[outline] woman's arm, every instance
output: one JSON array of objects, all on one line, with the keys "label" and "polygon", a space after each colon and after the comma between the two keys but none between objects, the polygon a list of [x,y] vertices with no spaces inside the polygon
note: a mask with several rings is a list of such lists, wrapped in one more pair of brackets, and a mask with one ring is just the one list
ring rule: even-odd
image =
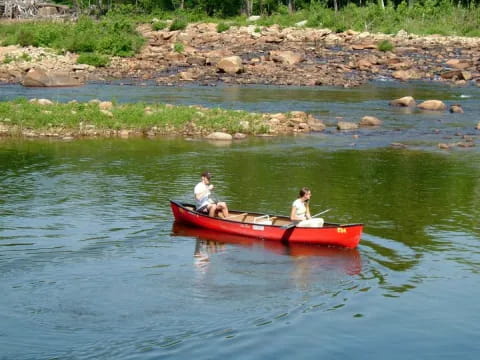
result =
[{"label": "woman's arm", "polygon": [[292,206],[290,217],[290,220],[293,221],[299,221],[303,220],[302,218],[298,218],[296,215],[296,207],[294,206]]},{"label": "woman's arm", "polygon": [[306,206],[306,219],[311,219],[311,216],[309,207],[309,203],[307,201]]}]

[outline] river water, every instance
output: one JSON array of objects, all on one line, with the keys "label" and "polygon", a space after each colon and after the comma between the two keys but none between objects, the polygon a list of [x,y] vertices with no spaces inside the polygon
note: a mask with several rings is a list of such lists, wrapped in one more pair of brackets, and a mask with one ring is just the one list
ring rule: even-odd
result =
[{"label": "river water", "polygon": [[[441,151],[434,144],[472,133],[479,107],[480,88],[444,88],[419,84],[415,88],[378,84],[359,89],[325,90],[273,88],[166,88],[92,85],[86,88],[55,90],[49,93],[12,86],[2,86],[1,98],[17,96],[55,98],[59,100],[96,98],[151,102],[192,103],[267,111],[309,110],[328,121],[338,115],[353,119],[368,113],[386,120],[382,129],[359,131],[359,139],[330,129],[325,133],[279,138],[255,138],[224,144],[177,138],[149,139],[97,139],[65,141],[0,140],[0,359],[225,359],[322,359],[413,359],[476,359],[480,354],[479,276],[480,270],[480,154],[476,148]],[[167,199],[189,199],[203,169],[212,171],[216,195],[228,202],[231,208],[286,215],[301,186],[312,187],[312,212],[333,208],[325,217],[325,221],[365,223],[365,231],[358,250],[305,246],[290,246],[196,230],[174,223]],[[387,99],[413,94],[418,98],[438,98],[463,104],[465,115],[406,113],[384,106]],[[409,142],[409,148],[399,149],[388,146],[393,141]]]}]

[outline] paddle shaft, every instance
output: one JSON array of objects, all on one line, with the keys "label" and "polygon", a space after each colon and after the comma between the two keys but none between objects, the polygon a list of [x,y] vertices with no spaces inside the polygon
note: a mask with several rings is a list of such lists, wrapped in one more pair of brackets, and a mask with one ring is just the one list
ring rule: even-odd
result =
[{"label": "paddle shaft", "polygon": [[323,214],[332,210],[331,208],[329,209],[327,209],[315,215],[314,215],[310,217],[313,218]]}]

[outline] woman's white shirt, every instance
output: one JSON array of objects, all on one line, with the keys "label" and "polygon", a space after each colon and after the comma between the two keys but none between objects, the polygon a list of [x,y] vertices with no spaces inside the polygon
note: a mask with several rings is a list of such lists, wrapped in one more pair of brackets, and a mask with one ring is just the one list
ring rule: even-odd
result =
[{"label": "woman's white shirt", "polygon": [[292,207],[295,208],[295,213],[296,217],[302,219],[302,220],[306,220],[306,214],[307,210],[304,202],[299,198],[293,202]]}]

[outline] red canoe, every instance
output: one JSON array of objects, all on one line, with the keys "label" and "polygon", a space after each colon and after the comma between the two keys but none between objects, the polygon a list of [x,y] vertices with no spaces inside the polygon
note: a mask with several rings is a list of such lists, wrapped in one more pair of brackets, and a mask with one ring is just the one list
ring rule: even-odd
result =
[{"label": "red canoe", "polygon": [[224,233],[234,234],[263,239],[281,241],[285,243],[300,243],[330,245],[351,248],[356,248],[359,244],[363,228],[363,224],[345,224],[325,223],[323,227],[301,227],[293,226],[288,217],[284,216],[272,216],[265,214],[248,212],[236,211],[231,210],[228,218],[212,217],[195,211],[195,206],[191,204],[171,200],[170,203],[176,221],[193,225],[198,227],[212,230]]}]

